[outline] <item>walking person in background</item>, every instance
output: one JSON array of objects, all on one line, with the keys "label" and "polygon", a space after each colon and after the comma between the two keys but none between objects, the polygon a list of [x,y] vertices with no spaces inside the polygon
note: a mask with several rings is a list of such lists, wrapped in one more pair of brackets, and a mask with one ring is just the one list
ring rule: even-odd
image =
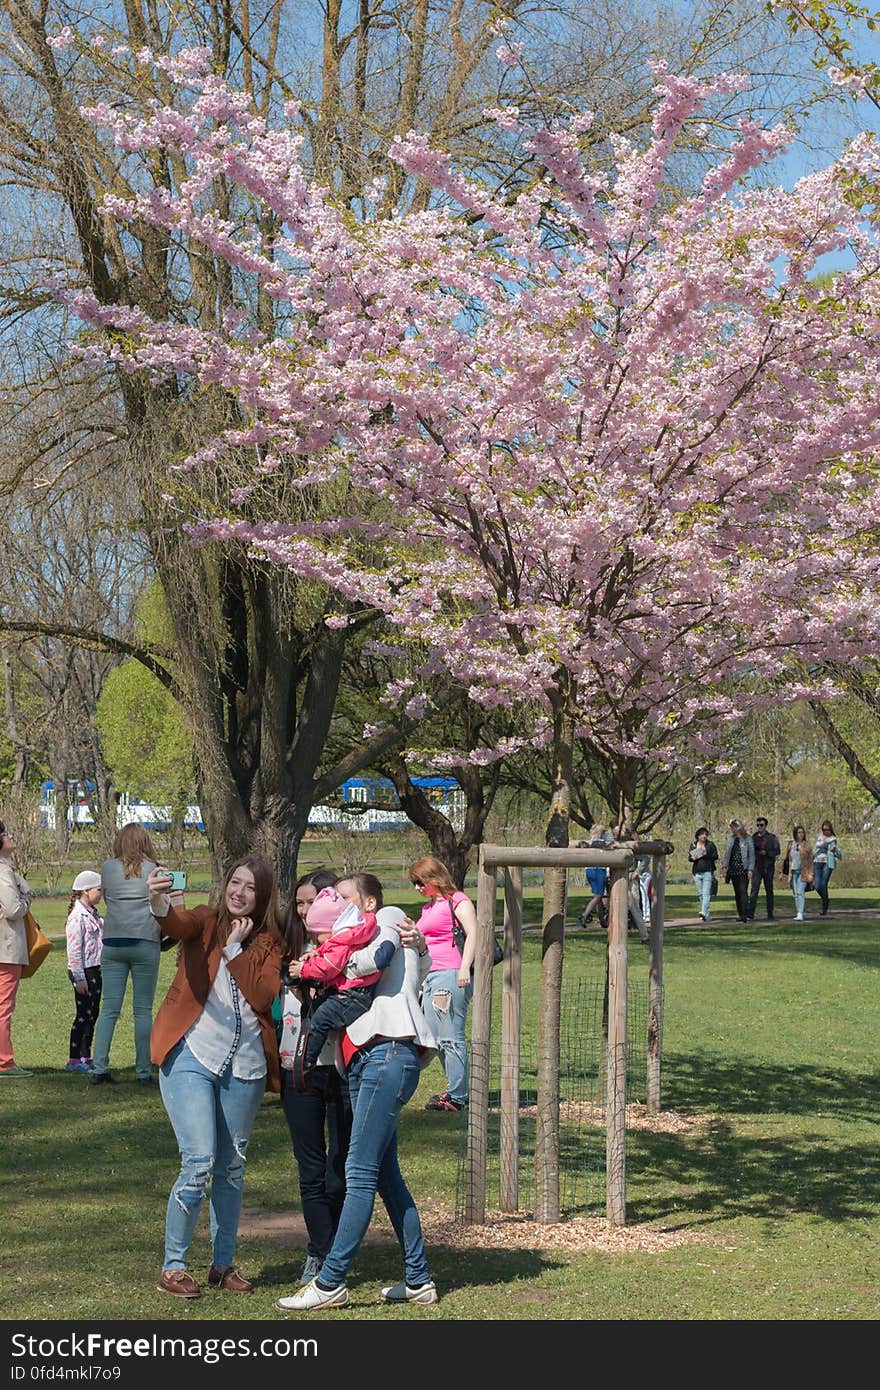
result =
[{"label": "walking person in background", "polygon": [[769,829],[766,817],[757,817],[756,822],[756,830],[751,838],[754,850],[755,863],[751,876],[751,889],[748,915],[750,920],[754,918],[759,894],[762,884],[765,891],[767,920],[774,920],[774,880],[776,863],[780,852],[779,840]]},{"label": "walking person in background", "polygon": [[[417,924],[427,943],[432,965],[423,987],[423,1007],[430,1026],[436,1037],[447,1080],[446,1090],[428,1100],[425,1109],[437,1111],[460,1112],[468,1100],[468,1055],[465,1031],[468,1008],[472,993],[471,971],[476,945],[476,911],[467,894],[457,889],[447,867],[435,858],[426,856],[414,861],[409,870],[410,881],[427,900]],[[455,939],[457,926],[461,928],[465,939],[461,953]]]},{"label": "walking person in background", "polygon": [[68,975],[74,988],[75,1019],[70,1032],[69,1059],[64,1069],[69,1072],[91,1072],[91,1046],[100,1004],[102,985],[101,961],[103,920],[96,909],[102,894],[101,875],[94,871],[84,870],[74,878],[66,925]]},{"label": "walking person in background", "polygon": [[102,960],[103,1002],[94,1035],[93,1067],[88,1078],[91,1084],[113,1083],[114,1079],[109,1070],[109,1052],[130,976],[132,987],[137,1083],[146,1086],[153,1084],[150,1056],[150,1030],[160,962],[160,927],[150,910],[148,876],[157,867],[158,859],[147,830],[134,821],[121,828],[114,839],[113,856],[102,865],[101,878],[105,907]]},{"label": "walking person in background", "polygon": [[826,819],[822,823],[819,833],[816,838],[813,849],[813,861],[814,885],[821,902],[821,915],[826,915],[829,907],[828,885],[831,874],[836,866],[843,858],[831,821]]},{"label": "walking person in background", "polygon": [[217,911],[204,905],[187,911],[182,894],[169,892],[172,880],[163,868],[149,875],[150,905],[168,935],[181,943],[175,978],[156,1016],[151,1035],[152,1056],[160,1068],[160,1093],[179,1146],[180,1170],[170,1192],[166,1209],[164,1257],[158,1290],[187,1300],[201,1295],[200,1285],[186,1270],[186,1257],[209,1183],[212,1256],[208,1285],[231,1293],[250,1293],[253,1285],[234,1267],[248,1141],[265,1089],[280,1090],[277,1039],[271,1011],[278,989],[282,945],[277,923],[277,886],[273,866],[261,856],[247,855],[227,870]]},{"label": "walking person in background", "polygon": [[[579,926],[587,927],[592,921],[595,912],[598,916],[600,928],[607,928],[608,916],[606,899],[608,872],[606,868],[599,866],[588,866],[585,870],[585,883],[590,888],[592,895],[579,919]],[[591,827],[588,847],[602,849],[608,848],[613,840],[612,832],[599,824],[595,824]]]},{"label": "walking person in background", "polygon": [[702,826],[695,831],[694,838],[688,854],[692,872],[700,903],[700,917],[703,922],[709,922],[713,881],[715,877],[718,858],[718,849],[709,836],[708,827]]},{"label": "walking person in background", "polygon": [[26,881],[13,867],[12,856],[15,846],[13,834],[0,820],[0,1076],[11,1078],[28,1078],[34,1073],[15,1064],[11,1036],[11,1018],[14,1010],[23,967],[28,963],[27,935],[24,923],[24,913],[28,910],[31,899],[30,888]]},{"label": "walking person in background", "polygon": [[744,824],[738,819],[732,819],[729,824],[730,833],[727,838],[722,864],[726,882],[732,885],[735,897],[738,920],[745,922],[749,920],[749,879],[754,867],[754,846]]},{"label": "walking person in background", "polygon": [[781,876],[787,876],[793,894],[795,909],[795,920],[800,921],[804,920],[806,887],[813,882],[812,850],[808,842],[804,826],[798,824],[793,827],[792,838],[788,844],[782,866]]}]

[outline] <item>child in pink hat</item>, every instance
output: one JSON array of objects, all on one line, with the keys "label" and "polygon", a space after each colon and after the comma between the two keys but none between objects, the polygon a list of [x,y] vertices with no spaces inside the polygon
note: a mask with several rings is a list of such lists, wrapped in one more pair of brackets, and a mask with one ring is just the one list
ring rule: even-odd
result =
[{"label": "child in pink hat", "polygon": [[380,977],[380,971],[358,976],[351,959],[355,952],[372,941],[378,931],[376,916],[342,897],[335,887],[326,887],[318,893],[308,910],[305,923],[307,931],[319,941],[313,953],[289,964],[290,975],[320,986],[325,995],[313,1010],[307,1028],[303,1030],[293,1066],[293,1084],[297,1090],[305,1089],[307,1071],[314,1066],[331,1031],[344,1028],[369,1009],[373,1000],[374,987]]}]

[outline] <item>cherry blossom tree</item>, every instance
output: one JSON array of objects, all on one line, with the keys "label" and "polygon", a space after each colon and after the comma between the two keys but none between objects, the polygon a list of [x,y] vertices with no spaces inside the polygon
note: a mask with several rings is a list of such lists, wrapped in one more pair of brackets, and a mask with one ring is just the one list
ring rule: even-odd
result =
[{"label": "cherry blossom tree", "polygon": [[[126,148],[184,147],[196,172],[179,188],[105,200],[107,212],[181,232],[262,285],[287,310],[285,331],[270,339],[230,313],[221,332],[150,320],[143,310],[101,306],[86,294],[73,300],[78,313],[104,331],[87,352],[113,357],[125,370],[186,375],[234,394],[246,423],[211,440],[184,467],[220,470],[251,449],[256,469],[230,489],[235,510],[197,521],[194,539],[235,536],[271,560],[328,582],[347,598],[376,607],[427,650],[421,674],[450,669],[483,705],[522,703],[535,711],[534,739],[559,751],[551,835],[566,834],[566,764],[574,738],[587,737],[627,758],[675,759],[685,738],[709,758],[723,752],[723,727],[754,700],[822,693],[785,681],[787,656],[816,653],[839,662],[859,654],[873,635],[877,557],[863,543],[876,492],[876,227],[869,183],[878,159],[873,139],[861,136],[833,166],[787,190],[744,187],[748,174],[788,144],[788,132],[748,124],[694,196],[669,204],[663,178],[684,129],[704,104],[740,83],[659,77],[652,138],[643,149],[620,138],[610,173],[587,172],[577,153],[588,115],[555,129],[521,129],[513,112],[496,111],[498,126],[544,160],[545,178],[510,204],[454,169],[415,135],[392,149],[407,174],[430,182],[448,198],[444,209],[361,224],[337,210],[330,195],[304,178],[297,134],[272,131],[193,53],[161,62],[186,69],[197,94],[189,112],[158,109],[146,122],[100,106],[87,112]],[[283,470],[301,487],[346,482],[339,515],[317,522],[258,517],[260,478]],[[220,175],[269,207],[280,230],[267,239],[198,209],[202,193]],[[857,266],[820,290],[809,279],[820,256],[849,244]],[[424,700],[412,675],[394,693],[417,716]]]},{"label": "cherry blossom tree", "polygon": [[[625,770],[644,760],[673,763],[686,744],[709,762],[724,757],[724,726],[756,702],[832,695],[833,684],[802,680],[803,658],[820,657],[843,668],[877,643],[878,548],[870,542],[878,505],[880,263],[874,190],[879,154],[871,136],[857,138],[834,164],[787,189],[750,186],[749,175],[789,143],[787,131],[746,122],[691,196],[671,198],[669,170],[700,112],[742,80],[677,78],[658,69],[656,110],[646,142],[615,138],[610,169],[588,167],[581,155],[590,113],[544,128],[524,125],[514,109],[494,111],[500,136],[539,158],[544,174],[514,198],[459,172],[415,133],[391,146],[403,172],[442,193],[444,206],[381,217],[378,185],[373,218],[360,222],[305,176],[296,131],[271,131],[195,52],[163,61],[191,80],[194,96],[186,110],[157,108],[145,121],[100,105],[87,113],[127,150],[185,149],[191,174],[181,185],[105,202],[108,214],[187,236],[284,307],[272,338],[234,313],[214,332],[79,295],[72,306],[99,334],[81,348],[133,373],[166,374],[224,390],[236,400],[241,423],[208,442],[182,466],[237,476],[226,507],[189,525],[194,541],[234,538],[268,560],[331,585],[345,601],[378,609],[424,656],[388,693],[415,720],[426,710],[425,680],[448,671],[486,708],[517,707],[531,719],[528,735],[466,756],[485,763],[517,745],[549,746],[554,770],[547,843],[567,844],[576,741],[587,740],[619,762],[625,812]],[[557,1069],[565,874],[545,874],[539,1091],[550,1115]],[[261,514],[261,480],[282,474],[293,487],[323,487],[335,506],[314,519]],[[199,205],[218,177],[271,214],[249,232]],[[814,277],[822,255],[848,249],[854,263],[828,286]],[[251,475],[241,473],[242,450],[255,459]]]}]

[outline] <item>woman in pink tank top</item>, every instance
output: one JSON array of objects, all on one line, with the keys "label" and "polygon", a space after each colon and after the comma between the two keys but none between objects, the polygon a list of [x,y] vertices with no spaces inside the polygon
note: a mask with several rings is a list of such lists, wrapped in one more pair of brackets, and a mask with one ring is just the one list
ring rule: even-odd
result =
[{"label": "woman in pink tank top", "polygon": [[[465,1032],[468,1007],[472,993],[471,970],[476,942],[476,915],[474,906],[466,893],[458,890],[446,866],[433,857],[427,856],[415,861],[410,868],[410,880],[426,900],[418,924],[431,956],[431,969],[423,985],[423,1009],[436,1036],[447,1079],[446,1091],[432,1097],[426,1109],[459,1113],[468,1100],[468,1058]],[[454,936],[459,935],[460,950]]]}]

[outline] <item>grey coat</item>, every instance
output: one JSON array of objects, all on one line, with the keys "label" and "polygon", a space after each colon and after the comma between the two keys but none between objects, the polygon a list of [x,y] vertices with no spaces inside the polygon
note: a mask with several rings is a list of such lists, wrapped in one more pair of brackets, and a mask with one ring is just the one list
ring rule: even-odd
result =
[{"label": "grey coat", "polygon": [[738,836],[730,834],[727,839],[722,862],[722,869],[726,873],[728,869],[730,857],[734,842],[738,837],[740,846],[740,851],[744,872],[751,873],[755,867],[755,858],[754,845],[750,835]]},{"label": "grey coat", "polygon": [[103,936],[105,944],[112,945],[114,937],[130,938],[152,942],[158,946],[162,931],[150,908],[147,876],[157,866],[152,860],[144,860],[138,876],[126,879],[121,860],[114,858],[103,862],[101,873],[105,910]]}]

